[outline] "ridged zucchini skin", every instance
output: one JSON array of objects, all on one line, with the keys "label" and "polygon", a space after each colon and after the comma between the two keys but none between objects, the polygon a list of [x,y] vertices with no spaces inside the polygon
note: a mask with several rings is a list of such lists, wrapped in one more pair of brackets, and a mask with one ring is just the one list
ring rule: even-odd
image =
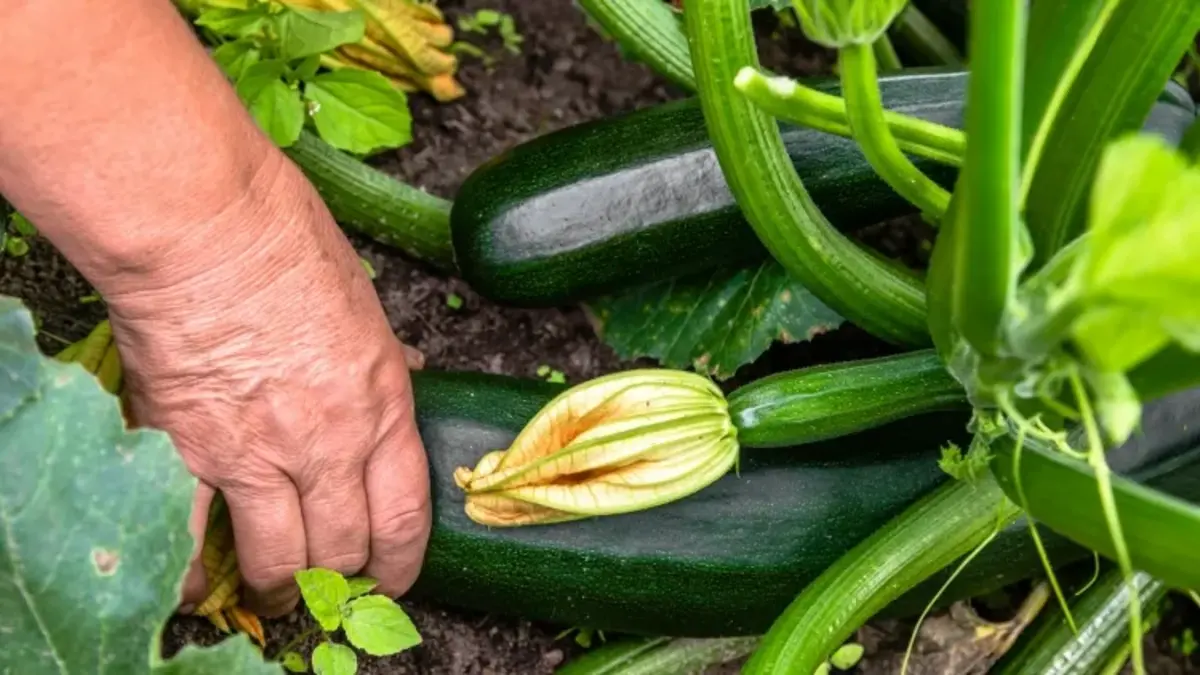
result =
[{"label": "ridged zucchini skin", "polygon": [[[460,275],[480,293],[496,302],[529,307],[569,304],[643,283],[714,268],[760,261],[768,255],[731,195],[707,136],[698,99],[690,98],[566,128],[518,145],[477,167],[460,188],[450,214],[451,238]],[[790,158],[816,203],[834,225],[847,233],[887,219],[915,213],[915,209],[878,178],[852,140],[787,124],[780,125]],[[967,75],[963,70],[915,69],[879,78],[884,104],[890,109],[961,129]],[[1145,124],[1177,143],[1197,113],[1186,91],[1171,82]],[[951,188],[958,171],[922,158],[913,161],[941,185]],[[822,91],[840,94],[840,84],[832,77],[805,82]]]},{"label": "ridged zucchini skin", "polygon": [[898,355],[818,366],[773,374],[738,388],[728,395],[730,413],[738,430],[738,442],[743,447],[763,448],[795,446],[839,437],[919,414],[945,410],[969,410],[965,389],[949,374],[935,350],[928,349]]},{"label": "ridged zucchini skin", "polygon": [[[709,140],[698,99],[690,98],[566,128],[523,143],[481,165],[463,183],[451,211],[452,240],[461,275],[476,290],[495,301],[528,307],[568,303],[646,281],[763,259],[768,255],[735,203]],[[876,176],[852,140],[787,124],[780,125],[788,153],[816,203],[837,227],[849,231],[916,211]],[[940,123],[961,127],[966,75],[962,71],[932,70],[881,77],[882,96],[888,108]],[[915,162],[944,185],[951,186],[957,170],[918,157]],[[841,93],[837,78],[820,78],[806,83],[824,92]]]},{"label": "ridged zucchini skin", "polygon": [[[689,498],[644,512],[557,525],[490,529],[471,522],[463,512],[463,496],[451,477],[456,466],[471,466],[487,451],[506,447],[523,425],[562,388],[545,383],[483,374],[424,372],[413,373],[418,424],[429,457],[434,506],[433,530],[422,573],[410,594],[453,606],[575,626],[648,635],[708,637],[762,634],[802,587],[862,539],[946,479],[936,465],[939,447],[948,440],[965,443],[965,414],[930,413],[843,438],[792,450],[744,450],[739,470]],[[960,576],[945,602],[1037,574],[1041,568],[1026,530],[1008,530]],[[1176,433],[1176,442],[1134,447],[1137,466],[1157,466],[1200,447],[1200,430]],[[1185,466],[1175,466],[1167,476],[1176,482],[1191,474],[1187,493],[1200,498],[1200,459],[1192,455]],[[1082,549],[1043,533],[1056,560],[1076,560],[1087,556]],[[896,611],[919,612],[938,587],[926,584]],[[1129,468],[1129,457],[1120,456],[1113,463]],[[1200,410],[1199,394],[1191,403],[1191,412]]]}]

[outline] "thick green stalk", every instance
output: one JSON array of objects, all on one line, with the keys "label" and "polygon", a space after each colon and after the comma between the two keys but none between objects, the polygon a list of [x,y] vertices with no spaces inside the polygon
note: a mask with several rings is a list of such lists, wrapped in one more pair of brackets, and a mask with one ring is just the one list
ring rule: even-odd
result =
[{"label": "thick green stalk", "polygon": [[1015,522],[1020,510],[1008,500],[993,479],[986,475],[976,482],[950,480],[904,511],[834,563],[796,598],[776,621],[744,669],[744,675],[809,674],[866,621],[917,584],[964,556],[997,530]]},{"label": "thick green stalk", "polygon": [[1021,226],[1018,209],[1020,166],[1021,97],[1025,26],[1025,2],[1009,0],[978,0],[971,7],[971,77],[968,85],[967,124],[968,144],[962,196],[965,221],[957,223],[952,314],[954,327],[973,349],[984,356],[993,356],[997,351],[1001,322],[1015,292],[1017,277],[1018,233]]},{"label": "thick green stalk", "polygon": [[960,51],[940,30],[937,26],[924,15],[915,4],[910,3],[901,14],[890,30],[903,47],[919,55],[922,60],[932,65],[960,66],[965,61]]},{"label": "thick green stalk", "polygon": [[337,221],[347,228],[367,236],[383,244],[397,248],[419,260],[429,263],[444,271],[453,271],[454,263],[449,224],[450,202],[404,184],[354,158],[337,150],[311,133],[303,131],[296,142],[284,150],[303,171],[316,188]]},{"label": "thick green stalk", "polygon": [[918,278],[910,272],[884,262],[837,232],[820,212],[797,175],[785,151],[777,122],[736,91],[734,80],[741,68],[758,66],[747,0],[690,0],[685,16],[691,54],[706,125],[722,170],[740,208],[767,249],[783,267],[827,305],[877,337],[906,346],[926,346],[929,342],[925,319],[924,291]]},{"label": "thick green stalk", "polygon": [[943,216],[950,201],[950,194],[918,169],[903,153],[888,128],[878,83],[875,56],[871,45],[855,44],[838,49],[840,73],[847,114],[854,137],[871,165],[884,181],[923,212],[939,220]]},{"label": "thick green stalk", "polygon": [[[1034,244],[1035,266],[1045,263],[1057,250],[1085,230],[1089,191],[1103,150],[1118,135],[1140,129],[1171,76],[1181,56],[1200,29],[1200,4],[1192,0],[1102,0],[1047,0],[1072,13],[1092,12],[1093,18],[1081,38],[1074,23],[1063,22],[1064,41],[1070,41],[1072,29],[1076,32],[1075,52],[1041,118],[1025,120],[1028,125],[1039,125],[1030,145],[1024,180],[1024,210]],[[1059,60],[1051,60],[1047,67],[1063,69]],[[1031,61],[1031,69],[1041,67]]]},{"label": "thick green stalk", "polygon": [[[747,67],[742,69],[735,79],[735,85],[741,93],[772,117],[795,124],[846,137],[852,137],[845,99],[806,86],[788,77],[767,75],[755,69]],[[966,146],[966,135],[960,130],[901,113],[885,110],[884,119],[890,132],[902,151],[934,160],[955,167],[961,167]]]},{"label": "thick green stalk", "polygon": [[904,66],[893,45],[885,32],[872,45],[872,52],[877,62],[880,72],[892,72],[902,70]]},{"label": "thick green stalk", "polygon": [[[1038,444],[1027,442],[1021,451],[1018,478],[1013,461],[1015,447],[1009,442],[997,442],[993,447],[995,455],[991,470],[1005,493],[1017,500],[1017,480],[1030,516],[1056,532],[1111,559],[1117,554],[1098,491],[1095,471],[1084,462]],[[1133,567],[1152,575],[1175,587],[1200,588],[1200,551],[1194,543],[1200,540],[1200,506],[1113,474],[1111,481],[1115,509],[1120,515],[1122,528]],[[1193,456],[1178,461],[1195,462]]]},{"label": "thick green stalk", "polygon": [[696,87],[686,36],[680,28],[679,21],[667,3],[657,0],[578,0],[583,9],[627,50],[656,72],[687,91],[694,91]]}]

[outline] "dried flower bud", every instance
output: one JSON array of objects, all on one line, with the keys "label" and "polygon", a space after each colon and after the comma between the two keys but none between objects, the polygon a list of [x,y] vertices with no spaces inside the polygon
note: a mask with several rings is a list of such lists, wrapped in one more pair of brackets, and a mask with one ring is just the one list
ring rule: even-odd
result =
[{"label": "dried flower bud", "polygon": [[686,497],[717,480],[735,464],[738,452],[735,432],[722,391],[700,375],[663,368],[620,372],[577,385],[552,400],[529,423],[508,449],[486,454],[473,470],[461,466],[455,473],[456,483],[467,493],[466,512],[473,521],[490,526],[514,526],[555,522],[641,510]]},{"label": "dried flower bud", "polygon": [[859,44],[871,45],[883,34],[895,18],[907,4],[907,0],[793,0],[793,5],[806,36],[817,43],[830,48],[838,48]]}]

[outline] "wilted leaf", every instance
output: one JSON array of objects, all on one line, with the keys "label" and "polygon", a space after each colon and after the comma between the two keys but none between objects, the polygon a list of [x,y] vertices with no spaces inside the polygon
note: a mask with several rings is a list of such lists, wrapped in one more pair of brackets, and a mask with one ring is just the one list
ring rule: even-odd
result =
[{"label": "wilted leaf", "polygon": [[307,608],[325,631],[332,631],[337,629],[341,622],[341,608],[350,599],[350,589],[346,579],[335,571],[321,568],[314,568],[296,572],[295,577]]},{"label": "wilted leaf", "polygon": [[151,663],[158,634],[175,607],[193,544],[187,528],[195,483],[164,432],[126,430],[117,399],[103,390],[95,377],[80,367],[43,356],[36,347],[31,314],[15,299],[0,296],[0,473],[0,605],[0,671],[28,675],[96,672],[133,673],[155,672],[170,673],[275,673],[244,638],[210,649],[188,649],[168,663]]},{"label": "wilted leaf", "polygon": [[738,368],[756,359],[776,340],[788,343],[801,342],[838,327],[844,320],[785,272],[779,264],[769,260],[754,268],[722,269],[700,275],[652,283],[589,303],[598,323],[602,338],[623,358],[651,357],[672,368],[692,368],[724,380],[734,375]]},{"label": "wilted leaf", "polygon": [[407,144],[411,139],[411,118],[406,96],[379,73],[352,69],[343,69],[318,75],[308,82],[305,88],[305,96],[310,103],[309,111],[321,137],[335,147],[356,154],[366,154],[382,148],[394,148]]},{"label": "wilted leaf", "polygon": [[313,670],[316,675],[355,675],[357,667],[357,655],[349,648],[340,644],[328,642],[323,642],[315,648],[312,656]]},{"label": "wilted leaf", "polygon": [[390,599],[381,595],[368,595],[352,600],[344,624],[345,635],[353,645],[374,656],[391,655],[420,644],[422,640],[415,626],[400,606]]}]

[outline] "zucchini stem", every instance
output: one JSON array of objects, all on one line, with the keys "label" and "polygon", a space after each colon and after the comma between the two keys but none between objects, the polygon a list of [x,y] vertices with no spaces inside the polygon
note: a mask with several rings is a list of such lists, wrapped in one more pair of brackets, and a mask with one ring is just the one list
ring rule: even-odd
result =
[{"label": "zucchini stem", "polygon": [[1134,572],[1116,506],[1111,479],[1111,471],[1106,460],[1104,447],[1087,393],[1077,370],[1073,370],[1068,378],[1078,403],[1088,443],[1087,460],[1094,472],[1101,505],[1109,529],[1116,558],[1125,580],[1129,593],[1128,611],[1129,615],[1131,659],[1136,675],[1144,675],[1145,671],[1142,647],[1142,625],[1141,606],[1134,578]]},{"label": "zucchini stem", "polygon": [[952,323],[964,340],[981,356],[994,357],[1000,345],[1002,322],[1014,296],[1019,272],[1020,229],[1019,200],[1021,158],[1020,153],[1026,3],[1009,0],[979,0],[970,11],[971,55],[972,66],[967,99],[967,132],[971,140],[967,148],[967,160],[960,186],[964,208],[955,210],[956,243],[952,309]]},{"label": "zucchini stem", "polygon": [[580,0],[581,7],[611,36],[654,71],[689,92],[695,91],[696,83],[685,32],[680,28],[680,23],[667,3],[655,0]]},{"label": "zucchini stem", "polygon": [[[734,83],[739,92],[765,112],[780,120],[849,138],[853,138],[844,99],[806,86],[790,78],[781,76],[769,76],[754,68],[744,67],[737,73]],[[966,147],[966,135],[960,130],[901,113],[885,110],[883,116],[889,130],[902,151],[927,158],[950,166],[961,167]]]},{"label": "zucchini stem", "polygon": [[918,276],[863,249],[832,227],[801,182],[782,142],[778,123],[737,92],[733,81],[743,66],[758,66],[748,0],[691,0],[684,14],[703,115],[720,167],[739,206],[765,247],[784,268],[830,308],[877,337],[898,345],[921,347],[929,345],[924,286]]},{"label": "zucchini stem", "polygon": [[961,66],[964,61],[963,55],[953,43],[911,2],[906,7],[891,29],[896,37],[910,49],[919,53],[934,65]]},{"label": "zucchini stem", "polygon": [[872,51],[879,65],[880,72],[892,72],[902,70],[904,67],[893,45],[885,31],[872,45]]},{"label": "zucchini stem", "polygon": [[869,163],[892,188],[935,220],[940,220],[947,210],[951,194],[919,170],[902,152],[887,124],[878,83],[875,53],[870,45],[854,44],[839,48],[839,63],[849,125]]}]

